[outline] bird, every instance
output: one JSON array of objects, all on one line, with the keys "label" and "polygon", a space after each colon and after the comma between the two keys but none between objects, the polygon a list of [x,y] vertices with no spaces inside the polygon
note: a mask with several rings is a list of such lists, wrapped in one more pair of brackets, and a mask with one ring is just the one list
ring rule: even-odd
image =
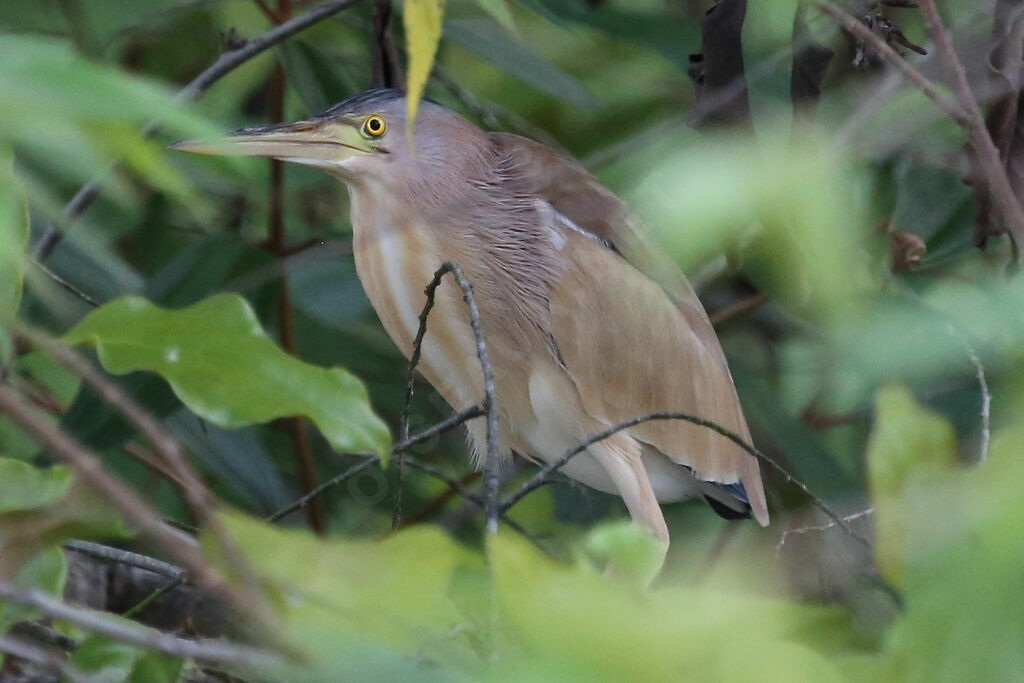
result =
[{"label": "bird", "polygon": [[[750,433],[721,345],[701,303],[681,271],[655,248],[635,214],[578,162],[532,139],[505,132],[486,132],[451,109],[425,98],[419,105],[414,127],[407,128],[407,94],[397,89],[373,89],[351,97],[317,115],[295,122],[240,129],[220,140],[181,142],[171,147],[192,153],[265,157],[322,169],[348,186],[356,273],[384,329],[407,359],[411,356],[427,285],[443,263],[456,262],[473,288],[494,379],[498,446],[503,460],[515,453],[540,463],[556,462],[569,449],[609,427],[655,411],[684,411],[721,425],[749,443]],[[683,420],[661,420],[639,423],[592,444],[563,467],[563,474],[592,488],[620,496],[634,522],[652,533],[663,558],[671,540],[660,503],[703,497],[719,515],[731,519],[753,516],[763,527],[770,522],[758,460],[723,435]],[[457,284],[448,280],[438,287],[418,370],[455,410],[462,411],[480,404],[485,385],[470,319]],[[470,456],[479,469],[486,453],[485,427],[477,421],[467,423]]]}]

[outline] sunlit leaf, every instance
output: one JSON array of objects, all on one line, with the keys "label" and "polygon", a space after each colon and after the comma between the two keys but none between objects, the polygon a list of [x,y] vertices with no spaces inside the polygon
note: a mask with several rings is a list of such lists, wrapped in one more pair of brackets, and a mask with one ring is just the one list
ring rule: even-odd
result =
[{"label": "sunlit leaf", "polygon": [[403,19],[406,36],[408,56],[407,95],[407,133],[411,141],[419,104],[432,68],[442,30],[442,17],[444,9],[444,0],[405,0],[403,12]]},{"label": "sunlit leaf", "polygon": [[303,415],[314,421],[334,448],[340,452],[373,451],[386,458],[390,440],[387,426],[372,412],[366,391],[358,379],[339,367],[329,369],[312,366],[286,354],[268,338],[246,301],[237,295],[220,294],[181,310],[163,310],[138,297],[121,298],[94,311],[64,337],[68,342],[94,344],[105,367],[118,374],[139,370],[155,371],[168,381],[180,399],[195,413],[217,425],[229,428],[264,422],[284,416]]}]

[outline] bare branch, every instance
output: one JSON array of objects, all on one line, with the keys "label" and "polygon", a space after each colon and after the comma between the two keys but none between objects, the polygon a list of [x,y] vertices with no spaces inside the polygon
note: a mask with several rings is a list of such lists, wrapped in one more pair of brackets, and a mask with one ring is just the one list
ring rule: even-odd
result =
[{"label": "bare branch", "polygon": [[965,124],[961,124],[979,161],[979,165],[991,190],[994,199],[1018,249],[1024,246],[1024,211],[1013,190],[994,142],[988,130],[982,113],[968,81],[965,69],[958,57],[937,10],[933,0],[920,0],[920,8],[927,21],[930,34],[951,75],[954,94],[966,117]]},{"label": "bare branch", "polygon": [[151,557],[113,547],[91,542],[75,540],[64,544],[64,548],[85,554],[96,558],[140,568],[171,579],[183,579],[188,575],[183,569]]},{"label": "bare branch", "polygon": [[294,502],[272,514],[267,518],[267,522],[275,522],[295,511],[303,508],[325,491],[339,484],[364,471],[373,465],[379,463],[379,457],[371,453],[361,462],[338,475],[320,484]]},{"label": "bare branch", "polygon": [[33,259],[31,263],[60,287],[73,294],[94,308],[99,307],[101,304],[90,296],[51,270],[41,262]]},{"label": "bare branch", "polygon": [[857,533],[822,500],[811,492],[806,485],[794,477],[780,465],[746,442],[734,432],[714,422],[682,412],[654,412],[612,426],[607,429],[592,435],[568,451],[559,459],[545,466],[526,482],[521,487],[502,502],[499,510],[506,511],[535,489],[545,484],[549,475],[565,466],[570,460],[593,444],[608,438],[621,431],[645,422],[656,420],[682,420],[710,429],[732,441],[752,456],[781,474],[785,480],[800,489],[810,500],[816,506],[852,537],[870,549],[870,544],[864,537]]},{"label": "bare branch", "polygon": [[[436,290],[445,275],[451,273],[463,293],[476,343],[478,356],[484,380],[484,396],[483,408],[487,417],[486,435],[487,449],[484,471],[486,533],[496,533],[500,511],[498,503],[500,480],[500,467],[497,446],[498,420],[493,370],[490,363],[480,321],[480,314],[473,293],[472,286],[465,277],[459,265],[450,261],[444,263],[435,273],[431,282],[425,289],[426,301],[419,318],[419,326],[415,337],[407,375],[406,391],[401,416],[401,437],[404,442],[408,437],[408,413],[414,389],[414,373],[422,354],[422,345],[427,329],[428,316],[434,305]],[[400,523],[400,510],[397,504],[392,527],[397,528]],[[404,457],[400,450],[397,460],[400,473]]]},{"label": "bare branch", "polygon": [[175,657],[188,658],[203,662],[233,665],[252,670],[283,664],[281,658],[267,651],[224,641],[200,641],[181,638],[146,627],[129,624],[125,620],[96,611],[74,607],[62,602],[39,590],[21,588],[8,583],[0,583],[0,600],[38,610],[50,617],[67,621],[95,633],[148,650],[160,652]]}]

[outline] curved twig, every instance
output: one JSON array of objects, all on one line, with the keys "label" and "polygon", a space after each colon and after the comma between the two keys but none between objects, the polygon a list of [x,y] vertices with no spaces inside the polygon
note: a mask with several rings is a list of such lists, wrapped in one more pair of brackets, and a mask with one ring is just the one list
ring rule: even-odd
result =
[{"label": "curved twig", "polygon": [[780,465],[746,442],[734,432],[714,422],[682,412],[654,412],[619,423],[589,437],[566,452],[560,459],[545,466],[526,482],[518,490],[503,501],[499,510],[505,512],[528,494],[545,483],[549,475],[565,466],[570,460],[593,444],[608,438],[621,431],[645,422],[657,420],[681,420],[710,429],[732,441],[752,456],[768,465],[808,496],[812,503],[857,541],[869,548],[870,544],[865,538],[856,532],[822,500],[811,492],[806,485],[794,477]]}]

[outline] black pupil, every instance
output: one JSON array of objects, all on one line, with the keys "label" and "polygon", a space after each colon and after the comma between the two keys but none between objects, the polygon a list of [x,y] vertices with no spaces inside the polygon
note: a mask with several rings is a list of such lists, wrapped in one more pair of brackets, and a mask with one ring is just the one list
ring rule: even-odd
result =
[{"label": "black pupil", "polygon": [[373,132],[378,132],[381,127],[381,122],[377,119],[371,119],[369,122],[369,129]]}]

